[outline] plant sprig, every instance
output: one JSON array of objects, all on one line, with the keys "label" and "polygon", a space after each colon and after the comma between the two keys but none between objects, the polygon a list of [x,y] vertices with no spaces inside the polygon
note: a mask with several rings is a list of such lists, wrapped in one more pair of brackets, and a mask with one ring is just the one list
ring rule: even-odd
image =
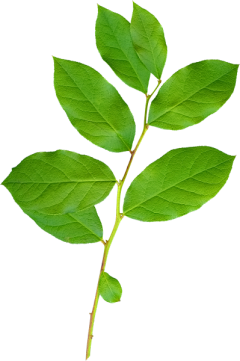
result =
[{"label": "plant sprig", "polygon": [[[130,158],[121,180],[117,181],[111,169],[104,163],[91,157],[64,150],[36,153],[27,157],[16,167],[12,171],[2,184],[9,190],[16,202],[26,214],[34,220],[39,227],[61,240],[72,244],[103,242],[104,251],[93,308],[91,313],[87,344],[86,359],[90,356],[94,324],[99,297],[110,303],[120,302],[122,290],[120,282],[105,271],[109,250],[118,228],[124,216],[146,222],[173,220],[198,209],[217,194],[227,181],[235,158],[209,146],[201,146],[173,149],[151,164],[134,179],[126,193],[122,211],[120,207],[123,186],[135,155],[147,131],[150,126],[171,130],[181,130],[199,123],[219,109],[229,98],[234,90],[238,69],[237,65],[218,60],[206,60],[191,64],[179,70],[168,79],[158,91],[161,83],[161,77],[167,57],[167,47],[163,30],[158,20],[148,11],[133,3],[133,12],[131,24],[122,16],[98,5],[98,16],[96,24],[96,42],[100,55],[120,79],[129,86],[143,93],[145,97],[145,109],[143,119],[143,129],[136,146],[132,149],[135,133],[135,123],[134,118],[128,106],[114,87],[95,70],[83,64],[54,57],[54,85],[57,97],[72,124],[79,133],[94,144],[112,152],[130,152]],[[109,239],[103,241],[103,228],[95,207],[106,198],[116,184],[117,186],[116,215],[114,227]],[[156,88],[148,94],[148,85],[151,73],[156,77]],[[150,101],[156,92],[157,94],[150,106]]]}]

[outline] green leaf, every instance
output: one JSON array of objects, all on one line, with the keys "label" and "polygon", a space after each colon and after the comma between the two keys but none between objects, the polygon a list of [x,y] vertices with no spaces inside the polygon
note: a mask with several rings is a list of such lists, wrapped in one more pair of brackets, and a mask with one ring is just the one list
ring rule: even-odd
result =
[{"label": "green leaf", "polygon": [[53,215],[45,214],[35,211],[27,210],[23,209],[25,213],[35,221],[38,226],[55,237],[65,242],[76,244],[82,244],[99,242],[103,236],[103,231],[101,222],[96,211],[95,207],[91,207],[81,211],[76,212],[57,215]]},{"label": "green leaf", "polygon": [[99,292],[103,299],[108,302],[111,303],[119,302],[122,294],[122,288],[118,280],[112,277],[107,273],[106,272],[102,272],[100,277],[99,284]]},{"label": "green leaf", "polygon": [[78,131],[82,135],[93,143],[103,148],[113,152],[120,152],[132,150],[131,149],[135,133],[135,122],[127,104],[123,100],[115,88],[109,83],[96,71],[92,68],[86,65],[72,61],[60,59],[54,57],[54,65],[55,69],[54,76],[54,84],[57,96],[60,103],[72,124]]},{"label": "green leaf", "polygon": [[158,20],[152,14],[135,3],[133,3],[133,13],[130,28],[133,44],[138,55],[141,60],[146,67],[157,79],[161,79],[162,72],[166,61],[167,53],[167,48],[165,39],[163,29]]},{"label": "green leaf", "polygon": [[165,129],[175,130],[179,130],[198,123],[219,109],[230,97],[235,87],[238,65],[232,64],[218,60],[206,60],[191,64],[179,70],[168,79],[160,89],[156,97],[151,104],[148,123],[153,126]]},{"label": "green leaf", "polygon": [[216,195],[226,182],[229,176],[232,166],[235,157],[226,154],[214,148],[203,146],[198,147],[183,148],[171,150],[162,157],[151,164],[139,175],[134,180],[127,191],[124,202],[124,214],[131,218],[143,221],[165,221],[180,217],[190,212],[197,210],[205,203]]},{"label": "green leaf", "polygon": [[98,16],[96,24],[96,42],[99,52],[103,59],[112,69],[119,78],[128,85],[146,94],[147,92],[150,74],[139,58],[134,48],[130,32],[130,24],[124,17],[101,6],[98,6]]},{"label": "green leaf", "polygon": [[116,182],[114,175],[107,165],[91,157],[64,150],[60,150],[53,152],[41,152],[31,155],[26,158],[18,165],[12,171],[2,184],[9,190],[17,204],[24,210],[31,210],[49,214],[62,214],[76,212],[90,207],[104,200],[110,192]]}]

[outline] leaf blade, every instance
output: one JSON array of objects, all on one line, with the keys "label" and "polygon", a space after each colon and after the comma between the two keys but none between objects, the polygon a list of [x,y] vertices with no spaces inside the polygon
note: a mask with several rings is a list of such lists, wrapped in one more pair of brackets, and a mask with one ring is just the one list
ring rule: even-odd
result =
[{"label": "leaf blade", "polygon": [[163,29],[161,25],[154,15],[149,12],[133,2],[133,13],[130,27],[131,35],[135,49],[139,57],[148,70],[158,79],[160,79],[162,74],[163,69],[166,61],[167,53],[167,48],[164,34]]},{"label": "leaf blade", "polygon": [[80,244],[95,243],[101,241],[103,235],[103,231],[101,222],[96,211],[95,207],[91,207],[81,211],[70,213],[54,215],[44,214],[36,211],[28,210],[24,209],[23,211],[42,229],[56,238],[62,241],[73,244]]},{"label": "leaf blade", "polygon": [[131,218],[143,221],[165,221],[177,218],[198,209],[204,204],[216,195],[226,182],[229,176],[232,166],[235,157],[226,154],[214,148],[201,146],[201,147],[180,148],[172,150],[151,164],[141,173],[137,176],[128,189],[125,197],[123,210],[125,215]]},{"label": "leaf blade", "polygon": [[35,211],[48,214],[64,214],[79,211],[90,207],[100,202],[107,197],[116,182],[114,175],[108,166],[99,160],[83,155],[68,151],[60,150],[53,152],[41,152],[33,154],[26,158],[16,166],[2,184],[9,190],[17,204],[23,209]]},{"label": "leaf blade", "polygon": [[76,62],[62,59],[54,57],[54,85],[57,97],[61,105],[65,111],[70,121],[80,134],[93,143],[105,149],[115,152],[121,152],[131,150],[132,145],[135,134],[135,123],[131,112],[128,106],[114,87],[94,69],[86,65]]},{"label": "leaf blade", "polygon": [[99,52],[104,61],[108,64],[119,78],[128,85],[146,94],[150,75],[150,73],[146,68],[139,58],[133,46],[130,30],[130,23],[122,16],[98,5],[98,15],[96,23],[96,44]]},{"label": "leaf blade", "polygon": [[106,272],[102,272],[100,277],[99,284],[99,293],[106,302],[112,303],[119,302],[121,298],[122,292],[122,288],[118,280],[112,277]]},{"label": "leaf blade", "polygon": [[238,67],[238,65],[233,64],[218,60],[206,60],[191,64],[181,69],[172,75],[163,85],[160,89],[156,97],[151,104],[148,123],[150,125],[164,129],[175,130],[180,130],[192,125],[200,123],[204,119],[218,110],[229,98],[233,92],[235,86]]}]

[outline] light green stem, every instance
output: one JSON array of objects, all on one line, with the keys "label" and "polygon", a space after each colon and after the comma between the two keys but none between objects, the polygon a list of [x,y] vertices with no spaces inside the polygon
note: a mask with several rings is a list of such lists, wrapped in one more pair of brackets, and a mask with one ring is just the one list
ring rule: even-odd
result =
[{"label": "light green stem", "polygon": [[120,223],[122,218],[122,216],[120,213],[120,198],[122,186],[122,182],[120,182],[119,184],[118,182],[117,203],[116,218],[113,230],[108,241],[106,241],[102,263],[96,292],[93,308],[92,312],[90,314],[90,323],[89,328],[87,345],[86,358],[87,360],[90,356],[92,339],[93,337],[93,333],[92,335],[96,312],[99,298],[99,283],[100,277],[102,272],[104,272],[108,255],[109,250],[113,239]]},{"label": "light green stem", "polygon": [[93,336],[92,331],[93,333],[94,322],[97,308],[99,297],[99,282],[102,272],[104,272],[109,251],[112,242],[121,221],[124,215],[120,213],[120,209],[121,191],[129,170],[135,154],[148,128],[147,121],[147,114],[149,101],[161,83],[160,79],[157,86],[151,94],[149,95],[146,94],[146,101],[144,119],[144,125],[142,133],[138,141],[136,146],[132,152],[131,150],[131,156],[125,172],[123,178],[118,183],[117,197],[116,208],[116,217],[114,226],[111,234],[109,239],[104,246],[104,253],[99,277],[98,282],[95,298],[92,312],[90,314],[90,322],[88,335],[86,355],[86,359],[90,358],[91,346]]}]

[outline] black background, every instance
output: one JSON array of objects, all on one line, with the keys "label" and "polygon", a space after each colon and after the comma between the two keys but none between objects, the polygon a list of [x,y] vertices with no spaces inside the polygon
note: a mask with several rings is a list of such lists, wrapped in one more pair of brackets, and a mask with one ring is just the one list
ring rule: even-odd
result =
[{"label": "black background", "polygon": [[[145,353],[158,356],[167,352],[188,355],[190,343],[201,354],[208,345],[210,336],[212,350],[220,350],[221,339],[230,350],[235,347],[234,335],[230,331],[235,314],[236,250],[238,205],[237,201],[238,189],[237,185],[238,161],[237,157],[230,180],[217,197],[198,211],[177,220],[160,224],[146,224],[126,219],[122,223],[112,247],[107,266],[108,272],[120,279],[123,285],[124,295],[120,304],[110,305],[101,300],[96,322],[92,354],[95,359],[100,356],[113,360],[115,355],[122,358],[138,356]],[[94,36],[97,7],[95,2],[88,1],[76,7],[70,4],[64,8],[52,8],[49,16],[42,23],[27,51],[23,51],[18,61],[11,60],[14,68],[19,70],[18,95],[14,105],[18,112],[1,125],[1,133],[3,161],[1,168],[1,180],[24,157],[36,151],[43,150],[68,149],[93,156],[104,161],[111,166],[117,177],[121,178],[129,158],[129,153],[112,154],[94,146],[77,134],[68,121],[56,100],[52,84],[53,68],[51,55],[80,61],[93,66],[115,85],[131,108],[137,122],[137,138],[140,134],[143,114],[144,96],[128,88],[119,81],[102,61],[95,47]],[[11,282],[20,290],[23,300],[14,311],[21,320],[22,308],[28,303],[33,309],[31,321],[29,308],[24,309],[28,325],[35,329],[44,324],[45,334],[42,351],[48,346],[53,354],[68,355],[69,360],[84,359],[88,324],[88,313],[91,309],[103,250],[102,245],[73,246],[67,245],[42,232],[13,202],[8,192],[1,186],[2,222],[2,233],[13,251],[16,262],[12,262],[10,253],[6,254],[12,267],[20,266]],[[230,6],[212,6],[210,1],[205,6],[185,5],[181,3],[140,1],[138,3],[149,10],[158,17],[164,27],[168,45],[168,60],[163,77],[163,82],[177,69],[193,61],[212,57],[232,62],[240,62],[239,43],[239,29],[237,25],[237,12]],[[230,154],[237,154],[239,142],[239,83],[233,96],[224,107],[201,124],[180,132],[161,131],[151,128],[137,154],[126,184],[148,164],[170,149],[188,145],[207,145],[216,147]],[[109,236],[115,216],[115,200],[116,188],[109,198],[97,208],[104,225],[105,239]],[[100,4],[122,14],[130,20],[132,1],[118,2],[106,1]],[[155,85],[155,80],[151,80],[150,91]],[[52,335],[57,337],[55,344],[52,339]],[[204,329],[204,335],[199,330]]]}]

